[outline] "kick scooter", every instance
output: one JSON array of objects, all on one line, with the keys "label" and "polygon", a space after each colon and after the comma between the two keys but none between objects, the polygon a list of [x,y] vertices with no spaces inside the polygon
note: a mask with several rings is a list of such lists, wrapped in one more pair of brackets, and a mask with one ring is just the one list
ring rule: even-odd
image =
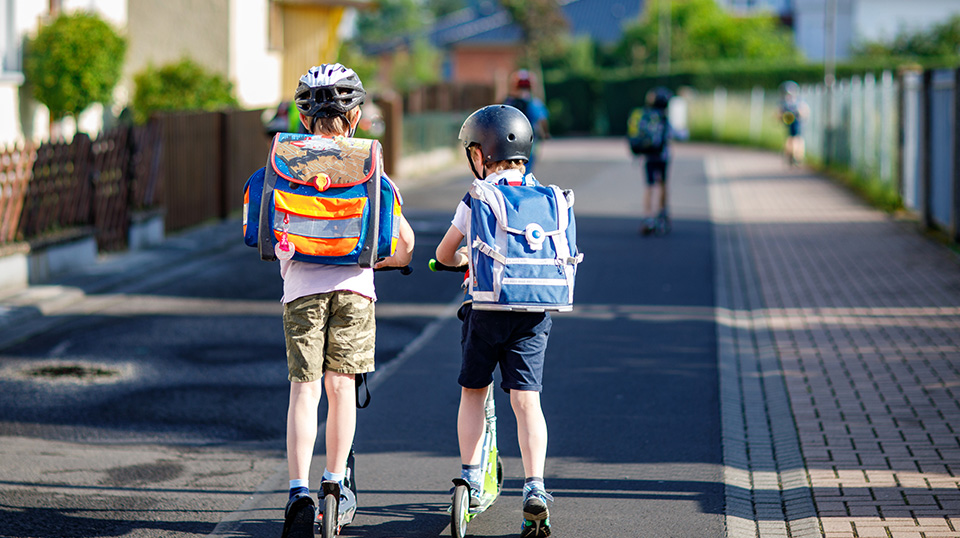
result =
[{"label": "kick scooter", "polygon": [[484,409],[485,417],[485,426],[482,443],[482,455],[481,462],[482,480],[479,493],[480,505],[476,507],[470,508],[471,487],[469,483],[461,478],[453,479],[454,488],[450,510],[451,516],[451,537],[456,538],[465,538],[468,522],[491,506],[497,499],[502,489],[503,479],[502,461],[497,448],[495,407],[494,403],[493,384],[488,387]]},{"label": "kick scooter", "polygon": [[667,212],[663,210],[649,223],[644,223],[641,229],[641,234],[645,236],[652,235],[663,236],[668,234],[672,229],[672,224]]},{"label": "kick scooter", "polygon": [[[461,478],[453,479],[452,505],[448,508],[451,515],[451,537],[456,538],[465,538],[468,522],[491,506],[498,498],[502,489],[503,481],[502,461],[497,447],[496,420],[493,383],[487,387],[487,392],[484,406],[485,424],[482,442],[481,465],[482,479],[478,496],[480,500],[479,506],[470,508],[471,485]],[[465,272],[468,266],[450,267],[431,259],[429,265],[431,271],[442,271]]]}]

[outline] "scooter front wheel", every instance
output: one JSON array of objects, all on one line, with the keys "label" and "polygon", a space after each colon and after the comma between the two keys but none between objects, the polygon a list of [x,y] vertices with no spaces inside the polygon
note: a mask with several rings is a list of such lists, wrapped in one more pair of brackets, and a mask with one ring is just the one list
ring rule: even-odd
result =
[{"label": "scooter front wheel", "polygon": [[453,538],[464,538],[466,535],[467,519],[469,508],[469,488],[465,485],[458,485],[454,488],[452,501],[451,520],[451,534]]}]

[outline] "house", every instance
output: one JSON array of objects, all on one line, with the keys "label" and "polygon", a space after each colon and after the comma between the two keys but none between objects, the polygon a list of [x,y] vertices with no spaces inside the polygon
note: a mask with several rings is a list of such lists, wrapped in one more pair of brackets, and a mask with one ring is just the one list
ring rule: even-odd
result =
[{"label": "house", "polygon": [[[443,80],[462,83],[502,84],[510,72],[517,68],[521,47],[522,35],[520,29],[501,5],[491,0],[473,0],[464,8],[438,20],[427,35],[429,42],[443,52]],[[574,37],[587,35],[600,44],[612,44],[619,39],[626,24],[640,16],[644,0],[559,0],[558,3]],[[368,47],[367,52],[381,58],[381,73],[389,73],[392,55],[410,44],[410,37]]]},{"label": "house", "polygon": [[63,130],[68,136],[77,129],[93,134],[115,118],[132,97],[134,75],[150,64],[160,66],[187,57],[232,81],[241,106],[245,108],[271,107],[293,94],[299,76],[313,65],[335,60],[341,39],[351,27],[354,10],[371,5],[372,0],[163,0],[0,0],[0,145],[26,139],[41,140],[49,136],[49,117],[44,107],[33,102],[23,89],[22,54],[24,38],[35,33],[50,11],[92,10],[115,26],[129,41],[123,77],[115,92],[115,101],[107,110],[99,105],[91,106],[79,119],[79,126],[65,125]]}]

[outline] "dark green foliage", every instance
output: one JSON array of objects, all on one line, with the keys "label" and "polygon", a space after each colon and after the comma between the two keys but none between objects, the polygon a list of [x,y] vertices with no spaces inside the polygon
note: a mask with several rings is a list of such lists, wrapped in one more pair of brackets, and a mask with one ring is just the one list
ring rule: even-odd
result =
[{"label": "dark green foliage", "polygon": [[908,57],[921,58],[952,57],[957,58],[960,54],[960,15],[955,15],[950,18],[925,30],[900,32],[891,42],[876,41],[865,43],[858,47],[856,52],[859,57]]},{"label": "dark green foliage", "polygon": [[66,116],[77,116],[93,103],[111,103],[113,90],[120,78],[126,49],[126,42],[112,27],[97,16],[86,12],[76,12],[59,16],[48,25],[42,27],[35,38],[27,42],[24,63],[24,71],[27,82],[32,89],[35,99],[46,106],[54,119],[61,119]]},{"label": "dark green foliage", "polygon": [[151,65],[134,76],[135,86],[133,105],[136,121],[145,122],[152,113],[160,111],[190,111],[203,110],[210,111],[237,106],[237,101],[233,93],[233,85],[219,74],[210,72],[192,60],[185,58],[176,63],[157,68]]}]

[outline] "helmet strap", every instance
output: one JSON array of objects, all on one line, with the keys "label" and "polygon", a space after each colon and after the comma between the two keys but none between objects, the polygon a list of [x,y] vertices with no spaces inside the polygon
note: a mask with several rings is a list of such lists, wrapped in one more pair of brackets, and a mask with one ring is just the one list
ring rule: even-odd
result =
[{"label": "helmet strap", "polygon": [[474,161],[472,158],[471,148],[472,146],[468,146],[465,150],[468,162],[472,171],[477,179],[483,179],[483,176],[477,170],[475,166]]}]

